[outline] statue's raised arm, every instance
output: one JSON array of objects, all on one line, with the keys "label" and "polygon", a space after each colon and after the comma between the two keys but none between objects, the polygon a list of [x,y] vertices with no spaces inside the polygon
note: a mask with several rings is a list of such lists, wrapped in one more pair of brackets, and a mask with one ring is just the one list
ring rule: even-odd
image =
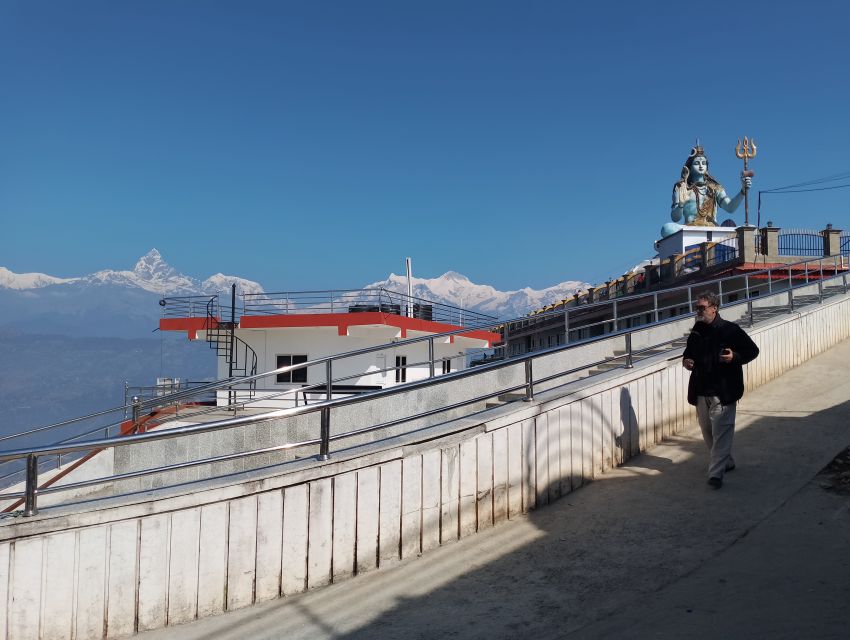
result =
[{"label": "statue's raised arm", "polygon": [[661,231],[662,237],[666,237],[678,231],[682,225],[705,226],[717,226],[716,210],[718,205],[727,212],[734,213],[752,183],[752,178],[743,176],[741,190],[738,194],[730,198],[723,187],[708,171],[708,161],[702,146],[698,144],[692,150],[682,169],[680,180],[674,184],[671,211],[671,222],[664,225]]}]

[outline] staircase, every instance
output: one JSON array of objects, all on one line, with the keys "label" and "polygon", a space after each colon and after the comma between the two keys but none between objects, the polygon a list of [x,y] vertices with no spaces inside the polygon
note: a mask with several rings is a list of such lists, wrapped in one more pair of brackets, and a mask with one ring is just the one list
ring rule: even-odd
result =
[{"label": "staircase", "polygon": [[[246,343],[234,334],[238,324],[233,318],[229,321],[221,321],[220,316],[220,310],[217,297],[212,297],[207,305],[207,313],[204,328],[206,332],[206,340],[210,348],[215,351],[218,357],[223,357],[228,364],[230,377],[247,377],[256,375],[258,363],[257,353]],[[256,389],[256,380],[251,379],[248,383],[248,397],[253,399]]]}]

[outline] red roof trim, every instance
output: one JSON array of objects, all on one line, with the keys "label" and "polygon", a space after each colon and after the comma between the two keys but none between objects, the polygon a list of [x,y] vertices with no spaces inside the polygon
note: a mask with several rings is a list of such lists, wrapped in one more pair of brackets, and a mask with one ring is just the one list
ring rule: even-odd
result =
[{"label": "red roof trim", "polygon": [[[399,328],[404,336],[411,330],[427,333],[442,333],[462,329],[461,326],[452,325],[380,312],[364,312],[362,313],[267,315],[257,316],[241,316],[239,327],[245,329],[258,328],[337,327],[339,335],[347,335],[348,328],[352,326],[375,325],[393,326]],[[483,330],[472,330],[458,335],[484,341],[490,346],[501,341],[501,334]]]},{"label": "red roof trim", "polygon": [[159,322],[159,329],[162,331],[186,331],[188,335],[189,340],[193,340],[197,339],[197,332],[218,326],[219,319],[213,318],[211,322],[206,318],[193,317],[191,318],[161,318]]}]

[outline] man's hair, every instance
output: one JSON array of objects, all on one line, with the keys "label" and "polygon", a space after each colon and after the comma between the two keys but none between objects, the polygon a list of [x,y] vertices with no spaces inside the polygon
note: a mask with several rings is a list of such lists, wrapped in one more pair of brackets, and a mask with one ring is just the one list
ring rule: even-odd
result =
[{"label": "man's hair", "polygon": [[697,298],[698,300],[702,299],[707,301],[710,306],[713,306],[719,309],[721,304],[721,299],[717,294],[710,290],[706,290],[698,294]]}]

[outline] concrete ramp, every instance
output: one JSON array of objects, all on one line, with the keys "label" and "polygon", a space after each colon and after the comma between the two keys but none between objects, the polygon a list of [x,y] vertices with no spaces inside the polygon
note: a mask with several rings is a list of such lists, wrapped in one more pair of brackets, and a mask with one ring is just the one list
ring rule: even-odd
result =
[{"label": "concrete ramp", "polygon": [[815,475],[850,443],[850,340],[845,342],[754,391],[740,403],[735,452],[738,465],[719,492],[705,486],[706,454],[698,429],[693,425],[568,497],[513,521],[388,569],[341,584],[183,626],[140,635],[146,640],[215,638],[219,640],[435,638],[696,638],[847,638],[846,606],[850,587],[850,496],[824,490]]}]

